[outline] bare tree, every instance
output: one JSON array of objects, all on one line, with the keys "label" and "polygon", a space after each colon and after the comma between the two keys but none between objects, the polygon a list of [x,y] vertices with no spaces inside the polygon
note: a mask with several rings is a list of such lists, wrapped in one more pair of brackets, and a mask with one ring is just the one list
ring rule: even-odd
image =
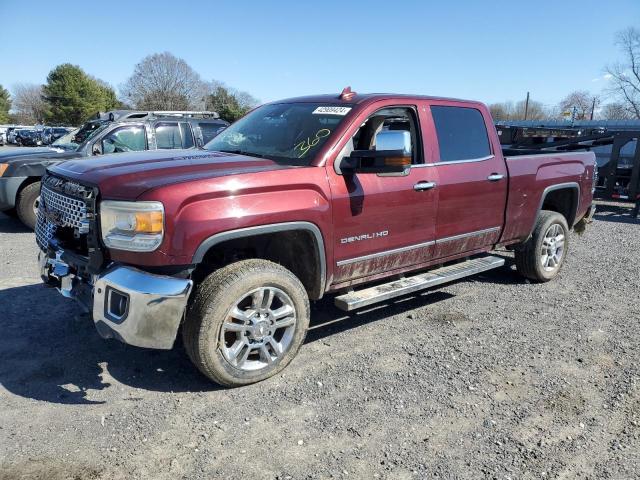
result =
[{"label": "bare tree", "polygon": [[499,103],[490,104],[488,107],[490,111],[492,117],[495,121],[499,121],[510,120],[510,114],[511,114],[508,102],[503,102]]},{"label": "bare tree", "polygon": [[40,85],[22,83],[14,85],[13,90],[13,98],[12,105],[17,119],[22,123],[39,123],[43,122],[47,108],[46,100],[43,97],[42,86]]},{"label": "bare tree", "polygon": [[599,96],[590,94],[588,91],[573,91],[562,100],[561,100],[558,106],[562,112],[573,112],[575,108],[575,115],[574,119],[579,120],[586,120],[590,119],[595,108],[600,104],[600,100]]},{"label": "bare tree", "polygon": [[183,60],[167,52],[147,56],[135,66],[134,73],[121,88],[122,95],[127,103],[139,109],[176,110],[196,109],[202,108],[207,91],[206,86],[197,73]]},{"label": "bare tree", "polygon": [[607,75],[610,76],[611,87],[608,90],[628,112],[632,115],[632,118],[640,119],[640,30],[634,27],[630,27],[616,34],[616,44],[624,54],[624,60],[613,64],[606,68]]},{"label": "bare tree", "polygon": [[[523,100],[518,102],[506,102],[496,103],[489,105],[489,108],[493,118],[497,121],[508,120],[525,120],[525,101]],[[530,100],[527,110],[527,120],[539,120],[547,118],[549,116],[541,102]]]},{"label": "bare tree", "polygon": [[611,103],[603,106],[602,110],[598,116],[606,120],[626,120],[633,119],[634,117],[633,113],[624,105],[620,103]]}]

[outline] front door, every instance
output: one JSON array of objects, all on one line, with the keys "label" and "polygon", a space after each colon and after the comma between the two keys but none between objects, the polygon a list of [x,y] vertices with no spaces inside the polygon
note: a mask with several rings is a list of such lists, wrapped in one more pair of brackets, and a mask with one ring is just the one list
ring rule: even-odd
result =
[{"label": "front door", "polygon": [[334,273],[333,284],[344,283],[385,272],[389,272],[427,261],[433,256],[436,194],[433,188],[437,182],[435,168],[409,168],[401,174],[366,174],[342,175],[339,170],[340,160],[354,150],[375,150],[376,134],[384,130],[404,130],[410,132],[412,147],[412,166],[424,165],[425,155],[416,106],[378,106],[363,113],[355,122],[347,141],[335,161],[338,168],[327,166],[332,193],[334,232]]},{"label": "front door", "polygon": [[500,151],[496,156],[493,148],[501,148],[490,143],[485,121],[491,121],[480,110],[464,104],[457,106],[449,104],[443,106],[435,102],[430,105],[430,113],[438,144],[439,158],[435,165],[439,179],[438,190],[438,208],[435,233],[436,239],[435,258],[443,258],[465,252],[469,252],[494,244],[498,241],[504,220],[508,183],[508,177],[505,164]]}]

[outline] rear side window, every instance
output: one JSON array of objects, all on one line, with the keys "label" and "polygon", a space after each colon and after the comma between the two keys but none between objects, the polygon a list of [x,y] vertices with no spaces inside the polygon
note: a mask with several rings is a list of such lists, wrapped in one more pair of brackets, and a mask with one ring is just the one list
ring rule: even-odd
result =
[{"label": "rear side window", "polygon": [[488,135],[483,116],[479,110],[472,108],[445,106],[431,106],[431,112],[434,120],[440,151],[440,160],[443,162],[476,159],[491,155]]},{"label": "rear side window", "polygon": [[158,149],[182,149],[182,139],[180,129],[178,123],[157,123],[155,127],[156,144]]},{"label": "rear side window", "polygon": [[226,125],[218,123],[205,123],[203,122],[198,124],[201,130],[203,138],[203,143],[206,144],[222,131],[225,129]]}]

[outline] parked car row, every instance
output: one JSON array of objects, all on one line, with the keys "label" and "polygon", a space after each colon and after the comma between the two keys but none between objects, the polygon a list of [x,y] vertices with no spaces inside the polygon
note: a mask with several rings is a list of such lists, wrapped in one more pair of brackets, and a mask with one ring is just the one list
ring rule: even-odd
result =
[{"label": "parked car row", "polygon": [[[203,146],[228,126],[228,122],[221,120],[216,112],[201,112],[133,111],[121,110],[99,114],[72,134],[68,134],[55,141],[48,147],[0,153],[0,211],[6,211],[15,209],[21,221],[30,228],[35,228],[40,193],[40,180],[47,168],[63,161],[74,159],[90,159],[97,156],[145,150],[170,149],[189,149]],[[20,141],[33,142],[33,137],[22,134],[23,129],[19,129]]]},{"label": "parked car row", "polygon": [[64,135],[73,130],[71,127],[51,127],[33,126],[29,127],[21,126],[11,126],[0,128],[0,145],[11,144],[18,146],[39,146],[51,144]]}]

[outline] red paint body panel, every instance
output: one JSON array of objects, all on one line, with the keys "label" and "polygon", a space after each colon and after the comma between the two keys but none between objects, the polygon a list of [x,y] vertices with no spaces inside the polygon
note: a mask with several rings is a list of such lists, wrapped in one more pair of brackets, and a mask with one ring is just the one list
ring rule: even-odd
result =
[{"label": "red paint body panel", "polygon": [[[492,249],[497,245],[525,240],[531,232],[544,190],[551,185],[574,182],[580,185],[580,199],[576,219],[582,218],[592,201],[591,188],[595,158],[592,153],[547,154],[504,158],[488,109],[481,103],[431,97],[375,94],[358,96],[347,102],[352,108],[320,149],[310,167],[282,167],[269,160],[205,151],[151,151],[105,157],[89,162],[67,162],[51,169],[55,173],[100,188],[101,199],[160,200],[165,206],[165,239],[157,250],[148,254],[113,250],[109,252],[111,260],[141,266],[185,265],[193,262],[195,252],[205,239],[218,233],[246,227],[298,221],[312,222],[322,231],[326,256],[327,290],[350,286]],[[411,107],[416,113],[422,140],[421,165],[414,165],[404,177],[363,174],[346,176],[336,173],[334,162],[345,145],[367,117],[378,109],[390,105]],[[493,155],[481,161],[448,164],[440,163],[437,138],[430,112],[430,105],[464,106],[479,109],[486,123]],[[336,96],[316,96],[286,101],[340,104]],[[412,186],[421,181],[436,182],[437,188],[417,193]],[[489,174],[502,174],[504,178],[493,183],[487,180]]]},{"label": "red paint body panel", "polygon": [[[467,102],[431,101],[428,105],[440,105],[477,108],[482,114],[489,131],[492,157],[481,161],[440,163],[439,154],[434,168],[440,182],[438,188],[438,210],[436,228],[436,259],[493,245],[497,242],[504,222],[504,214],[507,197],[508,176],[500,145],[496,136],[490,136],[493,131],[491,118],[487,109],[481,104],[471,105]],[[452,237],[459,237],[471,232],[477,232],[492,229],[489,233],[452,240]],[[496,182],[490,182],[487,177],[492,174],[502,174],[505,178]],[[437,144],[437,137],[432,121],[428,123],[432,129],[429,136]]]},{"label": "red paint body panel", "polygon": [[594,170],[595,155],[591,153],[556,153],[543,155],[525,155],[506,158],[506,163],[509,173],[509,197],[507,205],[505,226],[500,242],[506,242],[525,239],[533,229],[536,215],[541,203],[543,193],[546,188],[555,185],[567,183],[577,183],[580,188],[580,199],[577,211],[576,220],[582,218],[592,202],[592,185]]},{"label": "red paint body panel", "polygon": [[[325,165],[331,188],[333,211],[334,270],[332,276],[334,282],[341,282],[351,279],[360,278],[422,263],[433,258],[434,245],[427,245],[377,258],[360,260],[346,265],[338,265],[343,261],[409,246],[427,243],[435,239],[435,221],[437,208],[437,193],[433,191],[415,191],[413,187],[416,183],[427,180],[424,168],[412,168],[406,176],[382,176],[373,174],[346,176],[337,174],[333,163],[339,159],[335,156]],[[361,109],[351,122],[350,127],[333,150],[339,153],[363,122],[377,110],[393,105],[407,106],[415,110],[421,125],[422,119],[418,113],[424,103],[415,99],[411,102],[394,99],[372,103]],[[360,235],[374,235],[372,239],[364,241],[348,241]],[[423,151],[422,156],[431,160],[431,152]]]}]

